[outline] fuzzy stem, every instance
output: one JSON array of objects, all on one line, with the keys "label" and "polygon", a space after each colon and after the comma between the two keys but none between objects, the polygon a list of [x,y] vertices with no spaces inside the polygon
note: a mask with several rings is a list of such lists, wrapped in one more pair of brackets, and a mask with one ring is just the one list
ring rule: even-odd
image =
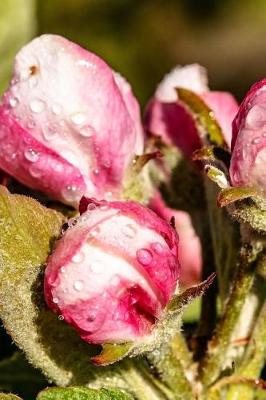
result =
[{"label": "fuzzy stem", "polygon": [[[257,320],[256,326],[250,339],[248,347],[246,351],[242,365],[238,373],[242,377],[250,379],[256,379],[260,377],[261,371],[264,366],[266,357],[266,302],[264,305]],[[227,396],[227,400],[252,400],[254,396],[254,389],[241,385],[233,385],[229,390]]]},{"label": "fuzzy stem", "polygon": [[223,368],[224,362],[230,345],[230,341],[238,321],[247,296],[249,293],[254,280],[255,262],[257,254],[252,247],[244,246],[241,251],[240,258],[240,263],[234,282],[231,294],[227,303],[224,314],[217,326],[216,332],[208,346],[208,351],[206,356],[203,360],[200,367],[200,377],[204,386],[207,387],[213,383],[218,377]]},{"label": "fuzzy stem", "polygon": [[149,371],[144,364],[142,360],[125,360],[123,363],[124,367],[121,371],[122,375],[122,379],[126,382],[129,388],[133,392],[135,400],[175,400],[172,396],[170,391],[166,389],[162,390],[163,385],[160,386],[156,384],[156,379],[151,375]]},{"label": "fuzzy stem", "polygon": [[169,388],[173,390],[175,400],[194,400],[194,396],[192,387],[185,373],[189,371],[189,367],[191,364],[191,357],[186,345],[186,343],[180,332],[175,337],[172,344],[167,344],[160,349],[148,354],[148,358],[157,371],[160,375],[161,379]]}]

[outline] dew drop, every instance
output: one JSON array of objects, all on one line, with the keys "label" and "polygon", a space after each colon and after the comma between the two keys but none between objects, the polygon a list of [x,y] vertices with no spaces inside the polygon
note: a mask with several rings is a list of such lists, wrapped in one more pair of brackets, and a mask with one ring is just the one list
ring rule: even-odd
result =
[{"label": "dew drop", "polygon": [[84,113],[78,112],[73,114],[70,117],[71,121],[76,125],[80,125],[84,123],[86,120],[86,115]]},{"label": "dew drop", "polygon": [[104,211],[109,209],[109,206],[107,205],[102,205],[101,207],[100,205],[100,210]]},{"label": "dew drop", "polygon": [[59,303],[59,299],[56,297],[53,298],[53,303],[58,304]]},{"label": "dew drop", "polygon": [[147,249],[144,248],[142,249],[137,250],[136,257],[137,255],[137,260],[143,265],[149,265],[151,262],[153,257],[151,252]]},{"label": "dew drop", "polygon": [[64,267],[62,267],[60,271],[61,271],[61,273],[65,274],[66,272],[66,268]]},{"label": "dew drop", "polygon": [[155,244],[154,242],[151,246],[155,253],[160,254],[158,255],[164,254],[166,249],[165,248],[161,243],[157,242]]},{"label": "dew drop", "polygon": [[91,211],[96,209],[97,208],[96,204],[92,203],[89,203],[87,207],[87,210]]},{"label": "dew drop", "polygon": [[259,137],[257,137],[253,139],[251,143],[257,145],[255,144],[259,144],[261,142],[261,138]]},{"label": "dew drop", "polygon": [[34,164],[32,166],[31,164],[29,171],[32,176],[32,177],[37,178],[41,177],[42,173],[42,170],[37,166],[39,165]]},{"label": "dew drop", "polygon": [[33,100],[30,104],[30,108],[32,112],[36,113],[40,113],[44,110],[45,106],[45,104],[42,100],[38,99]]},{"label": "dew drop", "polygon": [[60,104],[54,104],[53,106],[52,104],[51,110],[52,108],[52,113],[56,115],[60,115],[61,111],[61,107]]},{"label": "dew drop", "polygon": [[63,315],[59,315],[58,318],[58,319],[62,321],[63,319],[64,321],[64,316]]},{"label": "dew drop", "polygon": [[96,261],[92,262],[90,267],[92,272],[95,273],[100,273],[104,271],[104,267],[102,263],[99,261]]},{"label": "dew drop", "polygon": [[45,140],[50,141],[54,139],[57,135],[57,131],[52,127],[48,125],[47,126],[43,128],[43,136]]},{"label": "dew drop", "polygon": [[87,125],[88,126],[84,126],[80,128],[79,132],[81,136],[86,137],[92,137],[95,133],[94,129],[91,126]]},{"label": "dew drop", "polygon": [[72,202],[73,201],[77,201],[80,197],[81,199],[81,194],[79,190],[78,190],[76,186],[69,185],[65,187],[67,188],[63,188],[62,195],[66,201]]},{"label": "dew drop", "polygon": [[111,200],[113,196],[113,194],[110,190],[109,192],[106,192],[105,195],[105,199],[107,200]]},{"label": "dew drop", "polygon": [[93,173],[96,175],[100,174],[99,173],[99,168],[98,170],[97,168],[93,170]]},{"label": "dew drop", "polygon": [[130,238],[134,238],[136,234],[136,230],[134,226],[130,224],[125,225],[122,229],[122,233],[126,236]]},{"label": "dew drop", "polygon": [[9,100],[10,105],[12,108],[16,107],[19,102],[19,100],[15,97],[11,97]]},{"label": "dew drop", "polygon": [[39,156],[38,152],[31,148],[27,149],[24,153],[26,159],[31,162],[36,162],[38,160]]},{"label": "dew drop", "polygon": [[82,290],[84,285],[82,281],[78,280],[74,282],[73,286],[76,291],[80,291]]},{"label": "dew drop", "polygon": [[84,253],[83,255],[82,251],[80,251],[76,253],[72,258],[72,262],[77,263],[81,263],[84,259]]},{"label": "dew drop", "polygon": [[89,233],[90,236],[94,238],[95,237],[99,234],[99,228],[98,227],[94,229]]}]

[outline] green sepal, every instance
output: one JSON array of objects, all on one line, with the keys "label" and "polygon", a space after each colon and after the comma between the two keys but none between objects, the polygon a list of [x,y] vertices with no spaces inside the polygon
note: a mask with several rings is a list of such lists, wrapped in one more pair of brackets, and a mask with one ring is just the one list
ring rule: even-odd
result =
[{"label": "green sepal", "polygon": [[36,400],[133,400],[133,397],[130,395],[117,389],[107,389],[103,388],[98,390],[86,388],[87,387],[70,387],[66,388],[48,388],[39,393]]},{"label": "green sepal", "polygon": [[201,137],[203,144],[210,144],[218,146],[227,147],[223,137],[222,131],[217,121],[214,116],[213,112],[197,94],[190,90],[183,88],[176,88],[178,96],[178,100],[184,103],[184,104],[189,110],[191,112],[198,123],[199,127],[199,133]]},{"label": "green sepal", "polygon": [[217,203],[219,207],[223,207],[228,206],[228,205],[237,201],[246,199],[249,198],[256,197],[260,198],[259,193],[256,189],[248,187],[229,187],[231,188],[226,188],[223,190],[218,194]]},{"label": "green sepal", "polygon": [[129,343],[117,344],[111,344],[105,343],[107,344],[102,345],[102,349],[101,353],[95,356],[91,357],[91,361],[96,365],[100,366],[104,366],[109,365],[121,360],[130,354],[131,350],[134,348],[134,344],[131,342],[127,342]]},{"label": "green sepal", "polygon": [[189,304],[194,300],[199,297],[202,296],[213,282],[216,276],[216,273],[212,273],[207,279],[199,284],[185,290],[184,292],[179,295],[175,295],[171,300],[168,305],[166,309],[166,313],[170,312],[171,313],[178,313],[181,311]]}]

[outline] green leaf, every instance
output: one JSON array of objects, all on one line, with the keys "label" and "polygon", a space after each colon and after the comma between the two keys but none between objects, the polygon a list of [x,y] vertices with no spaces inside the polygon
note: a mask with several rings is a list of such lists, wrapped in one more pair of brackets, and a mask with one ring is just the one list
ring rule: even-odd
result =
[{"label": "green leaf", "polygon": [[0,400],[21,400],[21,398],[13,394],[10,394],[0,393]]},{"label": "green leaf", "polygon": [[111,364],[121,360],[129,354],[131,349],[133,349],[134,345],[131,341],[127,343],[119,344],[106,344],[102,345],[102,350],[100,354],[93,357],[91,359],[94,364],[103,366]]},{"label": "green leaf", "polygon": [[35,0],[0,0],[0,57],[1,61],[0,66],[0,94],[5,88],[10,78],[12,69],[12,63],[17,52],[26,42],[30,40],[34,33],[36,27],[35,10]]},{"label": "green leaf", "polygon": [[37,396],[37,400],[133,400],[132,396],[129,395],[119,390],[102,389],[98,390],[91,389],[84,387],[70,387],[68,388],[50,388],[43,391]]}]

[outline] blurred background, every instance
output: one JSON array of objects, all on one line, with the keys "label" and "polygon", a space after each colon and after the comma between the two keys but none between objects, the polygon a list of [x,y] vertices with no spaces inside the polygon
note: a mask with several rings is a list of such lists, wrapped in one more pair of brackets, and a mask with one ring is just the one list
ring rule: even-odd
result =
[{"label": "blurred background", "polygon": [[266,42],[264,38],[266,31],[266,0],[93,0],[0,0],[0,92],[6,86],[11,70],[12,60],[20,47],[34,36],[46,32],[60,34],[97,53],[130,81],[138,98],[143,106],[154,91],[156,85],[166,73],[175,65],[196,62],[200,63],[208,69],[211,88],[231,91],[240,99],[254,81],[266,76]]},{"label": "blurred background", "polygon": [[[18,50],[34,36],[49,32],[62,35],[80,44],[101,56],[116,70],[123,74],[130,82],[143,108],[154,92],[157,84],[167,72],[177,64],[200,63],[208,69],[211,89],[232,91],[240,101],[252,83],[266,76],[266,0],[83,0],[0,0],[0,94],[6,87],[11,75],[13,59]],[[0,389],[15,392],[27,399],[32,399],[37,391],[48,384],[37,370],[33,370],[20,354],[8,359],[16,348],[0,326]],[[192,322],[198,312],[193,310],[187,320]],[[197,311],[198,306],[194,303]]]}]

